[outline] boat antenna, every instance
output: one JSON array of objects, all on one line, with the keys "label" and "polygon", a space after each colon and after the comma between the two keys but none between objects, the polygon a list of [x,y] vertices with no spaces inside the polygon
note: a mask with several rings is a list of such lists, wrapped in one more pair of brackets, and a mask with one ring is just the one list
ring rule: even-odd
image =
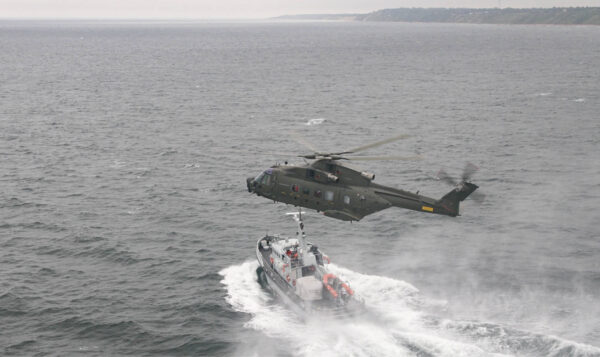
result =
[{"label": "boat antenna", "polygon": [[306,253],[307,251],[307,245],[305,239],[306,235],[304,231],[304,225],[302,217],[302,214],[306,214],[300,208],[298,212],[292,212],[286,213],[286,215],[290,215],[296,221],[298,225],[298,229],[296,233],[297,234],[300,245],[301,250],[302,248],[302,254]]}]

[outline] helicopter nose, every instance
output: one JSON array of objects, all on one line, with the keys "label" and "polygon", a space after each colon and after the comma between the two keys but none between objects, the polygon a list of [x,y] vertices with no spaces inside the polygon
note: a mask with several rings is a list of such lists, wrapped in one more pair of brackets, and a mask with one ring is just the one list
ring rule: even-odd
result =
[{"label": "helicopter nose", "polygon": [[247,181],[247,186],[248,192],[252,192],[252,185],[253,177],[248,177],[246,181]]}]

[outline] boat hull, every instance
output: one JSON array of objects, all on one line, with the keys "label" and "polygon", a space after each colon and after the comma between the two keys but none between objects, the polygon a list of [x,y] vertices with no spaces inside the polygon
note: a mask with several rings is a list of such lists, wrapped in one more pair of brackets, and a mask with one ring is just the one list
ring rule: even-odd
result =
[{"label": "boat hull", "polygon": [[[268,289],[274,293],[282,302],[298,315],[304,318],[317,313],[321,316],[326,315],[343,318],[358,315],[364,313],[364,304],[354,298],[351,304],[344,306],[336,306],[330,301],[326,299],[315,301],[305,301],[297,295],[294,288],[280,275],[274,269],[269,260],[269,252],[261,249],[261,241],[266,237],[258,240],[256,248],[256,256],[263,274],[264,274],[264,280]],[[257,270],[259,282],[261,272]]]}]

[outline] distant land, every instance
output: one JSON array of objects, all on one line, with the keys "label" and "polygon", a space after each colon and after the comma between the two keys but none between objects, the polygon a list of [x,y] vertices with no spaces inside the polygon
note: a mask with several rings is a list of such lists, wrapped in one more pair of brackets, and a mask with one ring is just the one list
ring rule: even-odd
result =
[{"label": "distant land", "polygon": [[529,9],[497,8],[488,9],[444,8],[410,8],[384,9],[365,14],[320,14],[288,15],[278,17],[274,19],[291,20],[322,20],[355,21],[404,22],[460,23],[489,24],[544,24],[567,25],[600,25],[600,7],[564,7],[562,8],[533,8]]}]

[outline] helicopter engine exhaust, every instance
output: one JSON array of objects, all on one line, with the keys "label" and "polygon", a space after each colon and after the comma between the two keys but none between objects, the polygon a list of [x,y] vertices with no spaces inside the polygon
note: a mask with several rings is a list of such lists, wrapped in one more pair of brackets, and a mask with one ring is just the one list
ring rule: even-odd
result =
[{"label": "helicopter engine exhaust", "polygon": [[372,173],[366,172],[361,172],[361,176],[371,181],[373,181],[375,177],[376,176]]},{"label": "helicopter engine exhaust", "polygon": [[327,177],[327,179],[331,182],[337,183],[339,181],[339,177],[335,176],[336,175],[330,174],[328,172]]}]

